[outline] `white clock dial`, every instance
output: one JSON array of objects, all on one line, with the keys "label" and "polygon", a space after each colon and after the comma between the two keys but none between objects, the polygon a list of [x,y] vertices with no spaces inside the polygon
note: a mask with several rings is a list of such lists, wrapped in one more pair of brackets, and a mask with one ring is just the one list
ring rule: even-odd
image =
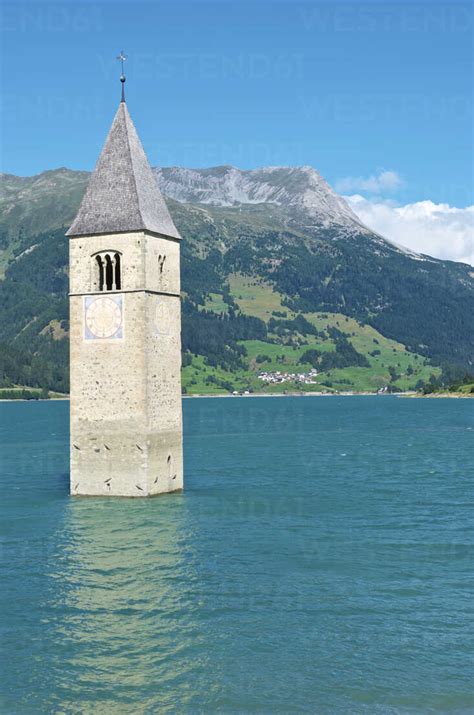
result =
[{"label": "white clock dial", "polygon": [[122,324],[122,313],[121,304],[109,297],[96,297],[86,308],[85,318],[87,327],[92,336],[99,338],[110,338],[116,335]]}]

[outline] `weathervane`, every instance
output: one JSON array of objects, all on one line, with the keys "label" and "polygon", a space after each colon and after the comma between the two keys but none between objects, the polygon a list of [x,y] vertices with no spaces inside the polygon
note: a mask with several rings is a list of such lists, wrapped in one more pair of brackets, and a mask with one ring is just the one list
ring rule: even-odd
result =
[{"label": "weathervane", "polygon": [[125,102],[125,98],[124,85],[126,78],[124,74],[124,61],[126,61],[127,57],[122,50],[116,59],[120,61],[121,63],[121,75],[120,80],[122,84],[122,93],[121,102]]}]

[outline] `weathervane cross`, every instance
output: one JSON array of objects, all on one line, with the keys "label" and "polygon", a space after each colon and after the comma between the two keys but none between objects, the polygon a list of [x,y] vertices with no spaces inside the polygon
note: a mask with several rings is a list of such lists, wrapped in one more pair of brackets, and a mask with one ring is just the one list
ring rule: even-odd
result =
[{"label": "weathervane cross", "polygon": [[127,57],[124,53],[122,49],[119,55],[115,58],[121,62],[121,75],[120,80],[122,84],[122,93],[121,102],[125,102],[125,98],[124,85],[126,78],[124,74],[124,61],[126,61]]}]

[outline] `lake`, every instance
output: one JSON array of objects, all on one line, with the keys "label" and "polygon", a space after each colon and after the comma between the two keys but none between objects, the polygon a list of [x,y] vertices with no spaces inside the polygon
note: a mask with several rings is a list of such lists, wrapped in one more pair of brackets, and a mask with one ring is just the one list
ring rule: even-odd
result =
[{"label": "lake", "polygon": [[0,403],[0,454],[2,531],[1,660],[0,711],[7,713],[92,713],[100,715],[155,713],[474,713],[472,637],[473,627],[473,528],[474,400],[355,397],[185,399],[185,492],[146,500],[72,498],[68,496],[68,402]]}]

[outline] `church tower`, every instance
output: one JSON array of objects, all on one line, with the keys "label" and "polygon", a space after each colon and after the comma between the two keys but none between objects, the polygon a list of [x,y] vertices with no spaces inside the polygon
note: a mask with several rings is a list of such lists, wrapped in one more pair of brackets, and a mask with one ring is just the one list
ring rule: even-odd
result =
[{"label": "church tower", "polygon": [[70,248],[70,332],[71,494],[142,497],[183,489],[181,392],[180,295],[180,237],[161,194],[128,111],[122,88],[122,99],[77,215],[68,233]]}]

